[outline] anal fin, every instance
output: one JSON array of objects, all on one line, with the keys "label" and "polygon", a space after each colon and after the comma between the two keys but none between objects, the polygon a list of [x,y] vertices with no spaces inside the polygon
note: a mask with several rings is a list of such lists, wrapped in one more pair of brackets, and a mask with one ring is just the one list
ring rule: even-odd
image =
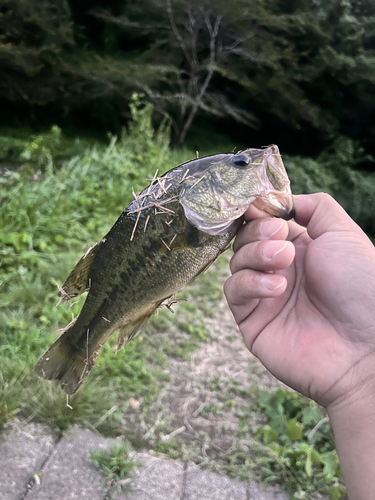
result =
[{"label": "anal fin", "polygon": [[161,301],[155,304],[154,304],[141,316],[134,321],[125,323],[119,328],[118,339],[117,351],[121,349],[125,345],[133,339],[140,331],[142,327],[163,301]]}]

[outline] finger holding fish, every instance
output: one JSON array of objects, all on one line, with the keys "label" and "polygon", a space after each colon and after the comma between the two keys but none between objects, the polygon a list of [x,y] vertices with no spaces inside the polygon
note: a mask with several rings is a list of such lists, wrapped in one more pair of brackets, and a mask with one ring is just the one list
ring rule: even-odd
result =
[{"label": "finger holding fish", "polygon": [[288,224],[285,220],[272,217],[263,218],[259,218],[249,221],[240,228],[234,241],[233,248],[234,252],[236,252],[244,245],[255,241],[278,240],[284,240],[288,237],[289,229]]},{"label": "finger holding fish", "polygon": [[273,240],[269,241],[256,241],[243,245],[233,256],[230,262],[230,268],[232,275],[244,269],[251,269],[263,272],[271,272],[283,270],[291,264],[295,255],[295,250],[294,246],[291,242],[283,240]]}]

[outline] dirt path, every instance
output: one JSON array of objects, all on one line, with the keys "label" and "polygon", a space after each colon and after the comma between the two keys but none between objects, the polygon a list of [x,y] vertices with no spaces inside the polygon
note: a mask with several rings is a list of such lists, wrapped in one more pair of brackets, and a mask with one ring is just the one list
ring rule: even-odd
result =
[{"label": "dirt path", "polygon": [[[259,482],[261,474],[260,457],[264,456],[264,446],[254,437],[257,429],[266,422],[255,403],[262,389],[272,392],[285,386],[275,379],[247,349],[221,291],[222,285],[228,275],[228,256],[205,275],[206,283],[219,284],[217,302],[212,304],[205,299],[205,284],[199,281],[187,290],[185,297],[192,307],[196,306],[196,313],[186,317],[182,305],[165,331],[153,332],[153,343],[170,342],[168,360],[164,372],[169,378],[149,408],[142,408],[142,403],[127,413],[127,424],[123,434],[132,441],[133,446],[145,450],[152,450],[174,459],[181,459],[186,463],[194,463],[215,472],[224,473],[233,478],[245,481],[251,479]],[[187,356],[176,355],[189,337],[188,333],[179,327],[183,321],[185,326],[189,319],[194,329],[194,321],[204,325],[206,336]],[[308,495],[309,500],[322,498],[319,494]],[[207,296],[211,296],[216,291],[210,290]]]},{"label": "dirt path", "polygon": [[[222,293],[209,315],[196,311],[203,317],[208,339],[199,343],[197,348],[186,357],[172,355],[168,357],[168,363],[165,372],[170,378],[149,409],[143,410],[141,405],[127,414],[127,427],[124,435],[133,435],[132,443],[141,447],[148,447],[163,453],[172,458],[180,458],[207,467],[211,470],[224,472],[233,477],[240,479],[249,478],[260,446],[253,438],[257,428],[262,424],[262,417],[252,406],[261,389],[271,390],[283,386],[264,369],[260,362],[247,350]],[[189,335],[178,328],[178,323],[184,318],[184,312],[180,309],[165,333],[156,333],[153,341],[171,339],[177,349]],[[221,286],[228,274],[227,262],[209,271],[209,279],[217,281]],[[202,284],[198,282],[189,288],[189,302],[198,305],[205,299],[202,295]],[[211,306],[206,304],[204,310],[209,310]]]}]

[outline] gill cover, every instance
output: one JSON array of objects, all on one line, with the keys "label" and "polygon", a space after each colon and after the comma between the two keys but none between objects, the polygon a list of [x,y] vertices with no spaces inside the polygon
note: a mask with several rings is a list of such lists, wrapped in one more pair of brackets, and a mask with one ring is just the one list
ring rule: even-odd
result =
[{"label": "gill cover", "polygon": [[221,155],[209,168],[185,179],[182,185],[179,200],[183,207],[187,219],[199,229],[213,235],[222,235],[226,233],[235,225],[241,224],[239,220],[251,203],[271,214],[280,217],[289,218],[293,208],[293,202],[288,178],[277,146],[273,145],[265,149],[248,149],[235,154]]}]

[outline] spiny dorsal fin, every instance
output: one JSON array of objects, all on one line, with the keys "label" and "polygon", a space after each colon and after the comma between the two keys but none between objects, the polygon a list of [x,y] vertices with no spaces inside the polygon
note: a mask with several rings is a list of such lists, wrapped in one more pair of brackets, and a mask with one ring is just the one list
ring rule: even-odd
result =
[{"label": "spiny dorsal fin", "polygon": [[78,296],[89,289],[89,283],[88,274],[92,264],[100,245],[105,241],[103,240],[98,243],[92,247],[88,249],[85,255],[80,259],[67,278],[62,286],[62,298],[69,300],[74,297]]}]

